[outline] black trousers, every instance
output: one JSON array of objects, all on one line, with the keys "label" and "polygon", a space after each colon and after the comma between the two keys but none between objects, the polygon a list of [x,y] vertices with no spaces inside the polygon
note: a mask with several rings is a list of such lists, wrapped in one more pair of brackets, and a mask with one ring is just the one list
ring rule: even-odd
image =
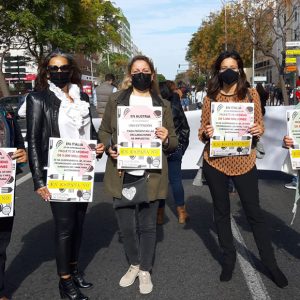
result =
[{"label": "black trousers", "polygon": [[[257,170],[255,166],[252,170],[242,175],[231,177],[237,190],[248,221],[251,227],[260,256],[263,262],[267,267],[272,268],[276,267],[276,262],[273,249],[271,243],[270,233],[269,233],[263,212],[260,207],[259,202],[258,179]],[[224,264],[234,264],[236,256],[236,252],[233,241],[233,237],[231,229],[230,208],[230,202],[228,188],[228,176],[214,168],[204,161],[203,168],[204,175],[207,181],[213,201],[214,213],[214,219],[216,226],[220,247],[222,248],[224,255]]]},{"label": "black trousers", "polygon": [[55,225],[55,243],[56,255],[57,271],[59,276],[70,274],[71,270],[70,267],[70,263],[78,263],[79,252],[81,244],[82,236],[83,225],[88,204],[89,203],[72,203],[50,202],[51,208]]},{"label": "black trousers", "polygon": [[115,210],[118,223],[123,239],[124,249],[129,262],[132,265],[140,265],[140,269],[143,271],[150,271],[152,268],[153,260],[156,244],[156,220],[159,201],[154,201],[156,202],[144,203],[137,206],[133,206],[120,208],[116,208]]},{"label": "black trousers", "polygon": [[12,228],[13,228],[14,217],[6,217],[4,218],[0,218],[0,297],[1,299],[4,295],[4,280],[5,272],[6,254],[6,250],[9,244],[11,237]]}]

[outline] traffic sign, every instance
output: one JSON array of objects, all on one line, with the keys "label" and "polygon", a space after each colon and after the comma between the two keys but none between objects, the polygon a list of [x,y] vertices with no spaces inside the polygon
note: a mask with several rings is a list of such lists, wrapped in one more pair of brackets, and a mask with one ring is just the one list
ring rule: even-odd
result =
[{"label": "traffic sign", "polygon": [[296,72],[297,70],[297,66],[295,65],[289,65],[291,66],[286,66],[285,68],[285,72]]},{"label": "traffic sign", "polygon": [[288,49],[290,50],[286,50],[286,55],[300,55],[300,49]]},{"label": "traffic sign", "polygon": [[288,41],[290,42],[286,42],[286,47],[296,47],[300,46],[300,41]]},{"label": "traffic sign", "polygon": [[254,79],[255,82],[266,82],[267,81],[267,77],[265,76],[255,76]]},{"label": "traffic sign", "polygon": [[290,64],[296,64],[296,57],[288,57],[285,59],[285,63]]}]

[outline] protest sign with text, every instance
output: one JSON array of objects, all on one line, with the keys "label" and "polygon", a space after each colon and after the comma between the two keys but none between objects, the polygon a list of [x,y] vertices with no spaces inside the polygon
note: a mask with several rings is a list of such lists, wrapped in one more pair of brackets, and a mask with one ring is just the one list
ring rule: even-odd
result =
[{"label": "protest sign with text", "polygon": [[51,194],[51,201],[76,202],[92,202],[95,170],[95,164],[96,156],[95,149],[98,141],[93,140],[76,140],[72,139],[50,138],[49,145],[49,153],[47,177],[47,186]]},{"label": "protest sign with text", "polygon": [[16,148],[0,148],[0,217],[12,217],[14,214],[14,196],[15,188],[16,166],[16,160],[13,160],[12,157],[13,154],[16,150]]},{"label": "protest sign with text", "polygon": [[294,141],[294,145],[292,149],[289,149],[291,161],[292,169],[296,170],[300,169],[300,110],[289,110],[286,112],[287,126],[288,136],[292,137]]},{"label": "protest sign with text", "polygon": [[211,123],[214,129],[213,137],[210,140],[210,157],[230,156],[249,155],[251,151],[252,137],[249,133],[249,129],[254,123],[254,103],[243,103],[221,102],[211,102]]},{"label": "protest sign with text", "polygon": [[117,130],[118,136],[118,150],[119,154],[118,159],[118,169],[162,169],[162,143],[160,139],[156,137],[155,132],[157,128],[162,126],[162,107],[142,106],[118,106],[118,126]]}]

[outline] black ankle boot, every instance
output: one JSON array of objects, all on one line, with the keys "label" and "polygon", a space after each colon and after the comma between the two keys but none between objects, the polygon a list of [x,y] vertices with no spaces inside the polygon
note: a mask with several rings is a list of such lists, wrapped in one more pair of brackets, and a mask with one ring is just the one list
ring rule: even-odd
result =
[{"label": "black ankle boot", "polygon": [[93,287],[93,284],[85,281],[84,276],[83,278],[83,273],[79,272],[77,266],[71,268],[71,275],[73,280],[77,287],[82,288],[89,288]]},{"label": "black ankle boot", "polygon": [[69,298],[67,299],[74,300],[88,300],[89,298],[82,294],[75,284],[74,283],[72,278],[65,279],[61,278],[59,282],[59,290],[61,298],[62,299]]},{"label": "black ankle boot", "polygon": [[286,277],[281,270],[280,270],[278,266],[277,266],[273,268],[268,268],[268,270],[271,276],[271,278],[276,285],[281,288],[284,288],[288,286],[288,281]]},{"label": "black ankle boot", "polygon": [[220,275],[220,281],[225,282],[227,282],[231,280],[232,278],[234,267],[234,263],[233,265],[229,265],[225,264],[222,267],[222,271]]}]

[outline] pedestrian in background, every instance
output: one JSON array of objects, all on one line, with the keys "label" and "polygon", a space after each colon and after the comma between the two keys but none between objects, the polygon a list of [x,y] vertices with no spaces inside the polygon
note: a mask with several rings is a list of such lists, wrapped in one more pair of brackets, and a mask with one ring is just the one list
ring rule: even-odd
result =
[{"label": "pedestrian in background", "polygon": [[113,84],[115,80],[115,76],[112,74],[106,74],[105,77],[105,81],[96,87],[97,107],[97,112],[100,118],[102,118],[105,110],[105,108],[111,94],[117,91],[117,89]]},{"label": "pedestrian in background", "polygon": [[[178,218],[178,222],[183,225],[188,219],[189,217],[186,210],[184,196],[184,190],[182,182],[182,172],[181,170],[182,158],[189,144],[190,129],[184,112],[180,103],[179,95],[171,90],[171,86],[173,85],[173,81],[165,81],[159,83],[160,94],[162,98],[168,100],[171,105],[173,119],[175,130],[178,140],[178,145],[176,151],[172,153],[167,156],[168,166],[168,172],[169,182],[171,185],[174,200],[176,207]],[[165,199],[161,199],[159,203],[158,213],[157,218],[157,224],[161,225],[164,221],[164,217]]]},{"label": "pedestrian in background", "polygon": [[197,109],[202,109],[204,99],[206,96],[206,94],[205,87],[201,87],[199,86],[197,90],[196,97]]},{"label": "pedestrian in background", "polygon": [[[3,106],[0,105],[0,148],[17,148],[12,157],[12,159],[15,159],[18,165],[22,164],[27,162],[27,156],[22,135],[21,130],[16,120],[16,118],[6,111]],[[8,300],[7,295],[5,292],[4,279],[5,272],[6,254],[6,250],[9,244],[11,237],[12,230],[14,221],[14,216],[9,217],[0,217],[0,300]],[[22,171],[17,167],[17,173]],[[0,205],[2,211],[2,205]]]},{"label": "pedestrian in background", "polygon": [[265,108],[267,101],[269,97],[269,95],[261,83],[258,83],[256,86],[256,90],[259,95],[260,99],[262,115],[264,116],[265,114]]},{"label": "pedestrian in background", "polygon": [[[29,160],[35,191],[45,201],[51,200],[51,195],[46,185],[47,173],[46,169],[48,160],[49,138],[54,137],[88,140],[93,139],[97,140],[97,134],[94,128],[89,108],[89,96],[80,92],[81,82],[81,73],[73,57],[68,54],[58,51],[49,54],[39,66],[35,87],[37,92],[30,93],[27,99],[27,133]],[[67,203],[50,201],[50,205],[55,225],[55,240],[57,272],[59,276],[59,291],[62,298],[85,300],[89,298],[82,294],[79,288],[91,288],[93,284],[85,280],[78,268],[78,258],[82,237],[83,225],[88,203],[71,202]],[[95,151],[98,156],[104,152],[104,144],[98,144]],[[44,294],[41,298],[48,298]]]},{"label": "pedestrian in background", "polygon": [[[144,193],[145,197],[145,202],[139,204],[116,208],[115,210],[120,230],[122,234],[124,248],[130,267],[118,284],[122,287],[126,287],[132,285],[137,277],[139,278],[139,288],[141,294],[147,294],[151,292],[153,288],[150,272],[152,267],[156,243],[156,223],[158,204],[158,199],[166,199],[168,191],[167,155],[175,150],[178,144],[177,138],[175,133],[170,105],[167,101],[160,98],[156,80],[156,75],[153,63],[148,57],[141,55],[133,58],[128,67],[127,75],[122,85],[123,89],[111,96],[107,104],[101,125],[99,131],[99,138],[105,145],[108,156],[104,178],[104,185],[107,192],[114,198],[114,202],[121,201],[122,195],[123,184],[128,183],[137,184],[135,183],[144,177],[148,180]],[[157,128],[156,135],[162,142],[162,147],[163,151],[162,158],[162,170],[145,169],[133,170],[122,170],[122,172],[117,170],[118,145],[117,136],[117,113],[118,105],[125,106],[155,106],[162,107],[162,127]]]},{"label": "pedestrian in background", "polygon": [[221,53],[214,63],[212,77],[208,84],[207,96],[204,101],[202,112],[202,116],[201,127],[198,134],[200,140],[207,143],[204,150],[204,156],[203,171],[209,187],[213,202],[214,212],[214,219],[216,226],[220,246],[223,251],[222,271],[220,275],[220,281],[227,281],[231,280],[236,260],[236,255],[231,228],[230,203],[228,188],[228,177],[232,179],[239,195],[248,221],[251,227],[260,256],[272,279],[281,288],[288,286],[288,282],[285,276],[279,268],[277,264],[271,242],[270,234],[268,230],[264,215],[259,203],[258,178],[256,166],[256,150],[253,148],[250,155],[221,157],[209,157],[209,140],[213,137],[214,129],[211,124],[211,101],[224,102],[241,103],[254,102],[254,124],[249,128],[249,132],[253,137],[253,145],[263,135],[264,128],[259,97],[255,89],[248,89],[246,85],[246,77],[244,70],[243,62],[239,54],[234,51]]},{"label": "pedestrian in background", "polygon": [[189,105],[190,101],[189,96],[189,92],[187,88],[188,87],[183,87],[181,88],[182,94],[181,101],[182,107],[184,111],[189,111]]}]

